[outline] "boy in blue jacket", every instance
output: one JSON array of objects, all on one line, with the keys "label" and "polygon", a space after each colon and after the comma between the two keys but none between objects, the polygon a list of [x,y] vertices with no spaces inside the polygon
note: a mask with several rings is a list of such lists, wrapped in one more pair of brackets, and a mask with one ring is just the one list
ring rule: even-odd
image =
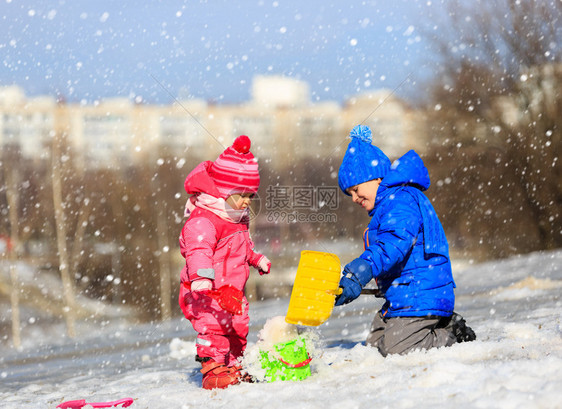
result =
[{"label": "boy in blue jacket", "polygon": [[343,292],[336,298],[336,306],[349,303],[359,296],[362,288],[374,278],[386,301],[375,317],[366,341],[367,345],[377,347],[383,356],[394,353],[404,354],[416,349],[426,349],[451,345],[457,342],[466,342],[476,339],[475,334],[460,315],[454,313],[454,283],[449,255],[448,243],[442,226],[430,202],[422,192],[428,188],[430,183],[428,172],[421,159],[413,150],[391,164],[387,156],[377,147],[371,144],[372,138],[371,131],[367,126],[357,125],[350,133],[351,139],[339,170],[339,185],[342,191],[367,211],[372,218],[364,234],[365,251],[357,258],[345,266],[340,283]]}]

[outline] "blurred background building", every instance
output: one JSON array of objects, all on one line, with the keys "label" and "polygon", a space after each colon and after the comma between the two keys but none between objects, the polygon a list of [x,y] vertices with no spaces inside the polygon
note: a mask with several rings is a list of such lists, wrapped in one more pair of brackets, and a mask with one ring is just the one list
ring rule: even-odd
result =
[{"label": "blurred background building", "polygon": [[76,103],[68,104],[47,96],[28,98],[20,87],[14,86],[0,88],[0,145],[16,145],[27,158],[44,159],[56,131],[63,133],[69,142],[76,160],[87,168],[104,168],[143,160],[147,152],[153,152],[156,148],[165,147],[178,156],[185,154],[195,157],[211,158],[217,155],[240,134],[247,134],[253,139],[255,155],[270,162],[273,168],[283,168],[296,158],[314,157],[321,158],[333,155],[340,146],[345,147],[345,137],[354,125],[363,123],[372,127],[375,143],[393,158],[411,148],[424,149],[422,117],[388,90],[354,96],[342,104],[331,102],[311,103],[308,83],[281,76],[255,76],[252,86],[252,100],[236,105],[218,105],[195,99],[177,100],[169,105],[144,105],[122,98],[106,99],[90,105]]}]

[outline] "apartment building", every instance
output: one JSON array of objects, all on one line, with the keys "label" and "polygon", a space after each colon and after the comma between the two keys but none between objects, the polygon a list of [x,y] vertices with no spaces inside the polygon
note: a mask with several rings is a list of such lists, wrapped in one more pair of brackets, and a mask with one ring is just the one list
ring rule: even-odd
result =
[{"label": "apartment building", "polygon": [[248,134],[253,140],[253,151],[257,157],[270,162],[272,167],[284,167],[296,158],[342,157],[347,145],[347,135],[352,127],[361,123],[372,127],[374,142],[391,157],[395,157],[412,148],[420,150],[424,148],[422,118],[388,90],[357,95],[341,104],[331,101],[311,104],[308,83],[280,76],[257,76],[252,85],[252,97],[250,101],[231,105],[214,105],[201,100],[178,100],[169,105],[136,104],[128,99],[118,98],[107,99],[94,104],[61,104],[50,97],[27,98],[18,86],[0,87],[0,145],[18,145],[25,157],[47,159],[53,138],[57,134],[63,134],[71,146],[77,161],[87,167],[110,168],[143,161],[157,154],[163,148],[179,157],[214,158],[240,134]]},{"label": "apartment building", "polygon": [[0,87],[0,146],[18,146],[24,156],[32,158],[42,159],[49,151],[55,125],[56,105],[55,99],[45,96],[27,99],[22,89],[16,86]]}]

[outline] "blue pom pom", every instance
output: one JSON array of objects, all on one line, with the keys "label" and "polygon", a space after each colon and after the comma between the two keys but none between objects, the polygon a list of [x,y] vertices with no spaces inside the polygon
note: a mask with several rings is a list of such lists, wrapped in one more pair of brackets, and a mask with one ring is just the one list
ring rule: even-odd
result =
[{"label": "blue pom pom", "polygon": [[350,133],[350,137],[352,138],[356,138],[364,142],[371,144],[372,142],[372,134],[370,128],[367,126],[362,125],[358,125],[354,127]]}]

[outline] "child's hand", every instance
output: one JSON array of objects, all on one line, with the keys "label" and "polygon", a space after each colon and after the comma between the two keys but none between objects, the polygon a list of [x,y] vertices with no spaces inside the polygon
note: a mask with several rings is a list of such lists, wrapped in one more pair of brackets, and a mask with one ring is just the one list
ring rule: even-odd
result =
[{"label": "child's hand", "polygon": [[343,291],[340,295],[336,297],[335,304],[337,306],[349,303],[357,298],[360,294],[362,289],[372,278],[372,270],[370,264],[365,260],[361,258],[357,258],[345,266],[342,277],[339,284]]},{"label": "child's hand", "polygon": [[269,259],[265,256],[263,256],[260,260],[258,264],[258,271],[260,275],[267,274],[271,273],[270,272],[271,267],[271,263]]},{"label": "child's hand", "polygon": [[342,277],[339,284],[343,291],[335,300],[335,305],[337,306],[349,303],[359,296],[363,287],[373,278],[372,273],[372,269],[368,261],[361,258],[357,258],[345,266]]},{"label": "child's hand", "polygon": [[354,274],[349,274],[342,277],[339,284],[339,287],[342,288],[342,293],[336,297],[335,302],[335,306],[340,306],[348,303],[356,299],[361,293],[362,286],[357,279]]},{"label": "child's hand", "polygon": [[340,288],[342,289],[342,293],[336,297],[336,305],[343,305],[349,303],[354,300],[361,295],[361,285],[357,279],[353,274],[350,274],[350,277],[346,276],[343,276],[340,281]]}]

